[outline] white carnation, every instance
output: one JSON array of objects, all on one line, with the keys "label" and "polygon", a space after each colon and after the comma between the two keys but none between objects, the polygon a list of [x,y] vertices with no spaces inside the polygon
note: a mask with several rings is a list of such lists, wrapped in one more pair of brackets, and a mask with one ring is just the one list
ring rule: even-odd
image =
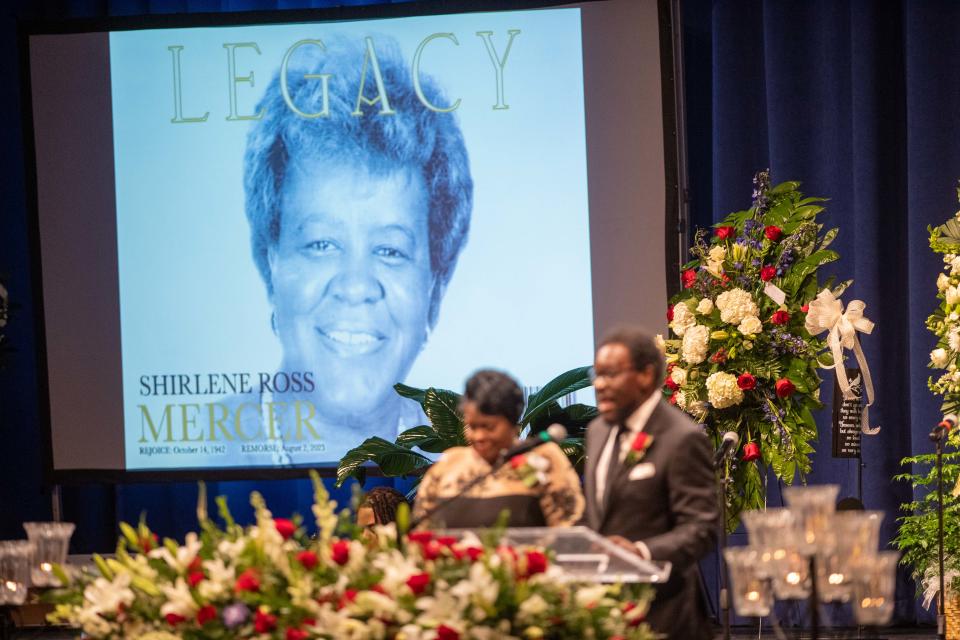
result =
[{"label": "white carnation", "polygon": [[714,307],[713,301],[709,298],[704,298],[700,300],[700,301],[696,309],[696,311],[702,315],[706,315],[711,313]]},{"label": "white carnation", "polygon": [[732,374],[724,372],[715,372],[708,377],[706,383],[708,395],[708,400],[715,408],[720,409],[736,405],[741,403],[743,399],[743,393],[737,384],[737,377]]},{"label": "white carnation", "polygon": [[686,403],[687,405],[685,394],[682,390],[676,392],[675,396],[674,396],[677,406],[682,409],[686,409]]},{"label": "white carnation", "polygon": [[684,302],[679,302],[673,306],[673,320],[670,325],[671,328],[677,336],[682,337],[688,329],[696,324],[696,320],[694,315],[689,308]]},{"label": "white carnation", "polygon": [[736,288],[722,293],[717,297],[716,304],[721,313],[721,319],[723,322],[736,325],[740,323],[746,316],[759,316],[759,310],[749,293],[739,288]]},{"label": "white carnation", "polygon": [[708,327],[701,325],[695,325],[686,331],[682,341],[681,351],[684,361],[690,364],[697,364],[704,361],[706,357],[709,343],[710,331]]},{"label": "white carnation", "polygon": [[937,279],[937,287],[939,291],[945,291],[949,285],[950,280],[945,273],[940,273]]},{"label": "white carnation", "polygon": [[944,348],[936,348],[930,354],[930,358],[933,365],[938,368],[945,368],[949,361],[949,354]]},{"label": "white carnation", "polygon": [[762,330],[762,322],[754,315],[748,315],[739,323],[738,330],[745,336],[754,335],[760,333]]},{"label": "white carnation", "polygon": [[955,275],[960,273],[960,256],[956,256],[950,261],[951,271],[951,275]]},{"label": "white carnation", "polygon": [[960,329],[955,328],[950,331],[948,338],[948,344],[951,351],[955,352],[960,351]]},{"label": "white carnation", "polygon": [[670,374],[671,378],[677,385],[682,386],[686,383],[687,377],[687,370],[677,367],[675,367]]}]

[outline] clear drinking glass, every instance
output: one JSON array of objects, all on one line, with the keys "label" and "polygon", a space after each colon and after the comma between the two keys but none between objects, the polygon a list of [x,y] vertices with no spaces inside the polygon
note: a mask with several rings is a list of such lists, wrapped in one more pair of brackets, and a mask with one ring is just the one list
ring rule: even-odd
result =
[{"label": "clear drinking glass", "polygon": [[0,605],[21,605],[26,599],[30,578],[30,569],[34,548],[31,542],[24,540],[17,541],[0,541]]},{"label": "clear drinking glass", "polygon": [[75,528],[74,523],[54,522],[26,522],[23,526],[35,548],[35,554],[32,562],[30,575],[32,584],[39,587],[54,586],[59,586],[59,581],[53,573],[53,564],[65,564],[70,539]]},{"label": "clear drinking glass", "polygon": [[863,559],[855,564],[853,568],[852,595],[852,605],[855,619],[859,624],[867,626],[877,626],[889,624],[893,613],[897,563],[900,555],[898,551],[882,551],[871,559]]},{"label": "clear drinking glass", "polygon": [[762,577],[757,570],[761,555],[754,549],[747,547],[734,547],[724,550],[724,556],[726,560],[730,578],[730,589],[734,609],[738,615],[749,617],[761,617],[769,615],[773,602],[773,596],[770,581]]}]

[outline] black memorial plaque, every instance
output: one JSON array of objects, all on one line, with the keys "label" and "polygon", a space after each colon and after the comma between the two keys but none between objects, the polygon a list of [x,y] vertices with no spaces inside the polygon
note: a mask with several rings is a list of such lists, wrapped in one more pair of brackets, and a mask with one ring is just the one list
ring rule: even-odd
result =
[{"label": "black memorial plaque", "polygon": [[846,368],[847,376],[851,390],[856,398],[844,399],[839,384],[835,379],[834,390],[833,413],[832,454],[834,458],[859,458],[861,454],[861,417],[863,409],[862,404],[862,376],[859,368]]}]

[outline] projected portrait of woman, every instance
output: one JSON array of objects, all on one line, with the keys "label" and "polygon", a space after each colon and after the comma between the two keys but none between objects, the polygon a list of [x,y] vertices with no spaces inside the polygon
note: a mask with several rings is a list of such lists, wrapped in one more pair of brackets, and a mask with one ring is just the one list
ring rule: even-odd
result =
[{"label": "projected portrait of woman", "polygon": [[309,374],[310,383],[272,395],[289,406],[295,399],[303,403],[301,419],[310,411],[309,424],[326,444],[327,455],[308,454],[309,460],[334,460],[367,437],[379,436],[392,441],[400,430],[426,422],[418,403],[400,397],[392,387],[405,379],[438,319],[443,297],[468,234],[473,188],[466,148],[455,115],[435,108],[448,102],[429,76],[412,77],[411,68],[392,41],[379,36],[348,41],[309,41],[291,51],[286,64],[273,78],[255,112],[263,115],[250,128],[244,159],[244,187],[253,258],[264,283],[272,311],[271,324],[283,350],[278,372]]}]

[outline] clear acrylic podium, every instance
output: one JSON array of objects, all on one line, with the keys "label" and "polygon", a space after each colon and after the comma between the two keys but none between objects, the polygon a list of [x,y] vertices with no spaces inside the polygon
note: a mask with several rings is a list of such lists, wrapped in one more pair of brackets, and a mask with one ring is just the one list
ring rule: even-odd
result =
[{"label": "clear acrylic podium", "polygon": [[[647,561],[623,549],[587,527],[569,527],[506,528],[501,541],[512,546],[539,546],[552,550],[555,556],[554,563],[564,570],[566,582],[622,583],[664,583],[669,577],[672,565],[668,562]],[[484,530],[450,529],[443,534],[460,537],[468,531],[482,536]]]}]

